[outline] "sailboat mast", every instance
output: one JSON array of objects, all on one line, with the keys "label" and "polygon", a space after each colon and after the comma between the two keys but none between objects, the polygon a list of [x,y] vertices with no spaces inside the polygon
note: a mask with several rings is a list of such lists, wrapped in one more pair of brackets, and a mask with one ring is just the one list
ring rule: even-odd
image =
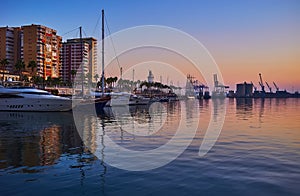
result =
[{"label": "sailboat mast", "polygon": [[81,51],[80,49],[81,55],[81,81],[82,85],[81,83],[82,91],[82,96],[84,93],[84,69],[83,65],[84,67],[83,54],[83,47],[82,32],[82,28],[81,26],[79,27],[80,31],[80,45]]},{"label": "sailboat mast", "polygon": [[102,10],[102,97],[104,94],[105,87],[104,84],[104,10]]}]

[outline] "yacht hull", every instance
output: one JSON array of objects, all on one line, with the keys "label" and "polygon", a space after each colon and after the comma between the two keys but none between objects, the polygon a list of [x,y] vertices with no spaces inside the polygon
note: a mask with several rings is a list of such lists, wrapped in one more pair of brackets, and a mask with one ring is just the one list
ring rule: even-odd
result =
[{"label": "yacht hull", "polygon": [[0,102],[0,111],[47,111],[45,112],[52,111],[68,111],[72,109],[72,100],[68,99],[37,99],[15,98],[11,98],[9,99],[1,99]]}]

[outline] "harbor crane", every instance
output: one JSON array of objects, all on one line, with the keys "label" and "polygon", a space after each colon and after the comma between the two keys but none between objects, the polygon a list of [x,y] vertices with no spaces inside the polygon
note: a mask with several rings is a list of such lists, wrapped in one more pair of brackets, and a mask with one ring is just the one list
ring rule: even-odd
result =
[{"label": "harbor crane", "polygon": [[225,88],[229,88],[229,86],[224,85],[219,82],[217,78],[217,74],[215,74],[213,75],[214,79],[214,83],[215,91],[217,91],[221,89],[221,91],[224,91]]},{"label": "harbor crane", "polygon": [[268,83],[266,82],[265,82],[270,92],[271,93],[272,93],[272,89]]},{"label": "harbor crane", "polygon": [[252,86],[254,87],[254,91],[257,91],[257,87],[254,85],[252,81],[251,82]]},{"label": "harbor crane", "polygon": [[214,89],[213,94],[223,95],[225,93],[225,89],[230,87],[223,84],[218,81],[217,74],[215,74],[213,75],[214,81]]},{"label": "harbor crane", "polygon": [[261,87],[262,92],[265,92],[264,86],[262,78],[261,73],[259,73],[260,80],[259,83]]},{"label": "harbor crane", "polygon": [[277,91],[279,91],[279,88],[273,80],[273,83]]}]

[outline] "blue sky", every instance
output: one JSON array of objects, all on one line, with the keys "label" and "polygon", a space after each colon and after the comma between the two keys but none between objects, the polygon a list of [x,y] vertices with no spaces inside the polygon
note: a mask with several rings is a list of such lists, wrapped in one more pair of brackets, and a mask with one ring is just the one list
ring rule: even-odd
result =
[{"label": "blue sky", "polygon": [[[130,27],[149,24],[170,26],[181,30],[195,37],[207,47],[224,73],[224,78],[231,85],[235,82],[242,82],[243,78],[256,81],[258,72],[263,72],[265,77],[270,80],[278,80],[288,88],[292,85],[300,85],[300,62],[299,58],[300,54],[300,0],[234,0],[223,1],[213,0],[130,0],[126,1],[106,0],[56,0],[48,1],[29,0],[25,1],[1,1],[0,26],[18,26],[26,24],[41,24],[57,30],[59,35],[63,35],[63,39],[79,36],[79,30],[64,34],[78,27],[83,25],[84,35],[99,38],[100,34],[100,24],[96,24],[101,14],[101,9],[105,9],[106,17],[111,33]],[[243,69],[248,75],[242,74]],[[233,74],[235,78],[231,79]]]},{"label": "blue sky", "polygon": [[[105,9],[109,25],[112,32],[137,25],[154,24],[166,25],[180,29],[198,37],[199,32],[217,34],[218,32],[225,33],[232,33],[242,31],[250,31],[256,28],[260,28],[271,27],[277,23],[283,23],[289,27],[300,23],[300,19],[298,11],[300,10],[300,2],[296,0],[295,1],[269,0],[240,1],[192,0],[131,0],[127,1],[105,0],[71,0],[65,0],[61,1],[57,0],[48,1],[32,0],[24,1],[2,1],[0,23],[1,26],[16,26],[34,23],[39,24],[43,24],[58,30],[61,35],[79,26],[83,26],[87,35],[92,35],[97,24],[97,20],[100,16],[101,9]],[[299,31],[299,26],[296,27]]]}]

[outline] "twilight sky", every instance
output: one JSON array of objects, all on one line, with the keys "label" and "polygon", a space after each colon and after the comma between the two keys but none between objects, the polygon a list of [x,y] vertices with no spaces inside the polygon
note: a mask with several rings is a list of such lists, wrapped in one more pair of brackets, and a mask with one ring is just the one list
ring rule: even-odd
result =
[{"label": "twilight sky", "polygon": [[[99,39],[100,33],[100,22],[96,23],[100,17],[101,9],[105,9],[106,18],[112,34],[123,29],[140,25],[163,25],[173,27],[190,34],[202,43],[208,50],[218,65],[223,75],[223,80],[235,90],[235,84],[244,81],[253,81],[258,87],[258,73],[262,73],[263,79],[269,83],[275,81],[281,89],[294,90],[300,90],[300,0],[230,0],[226,1],[210,0],[121,0],[61,0],[43,1],[39,0],[13,1],[1,1],[0,26],[19,26],[27,24],[41,24],[57,30],[64,40],[79,36],[79,31],[74,29],[82,25],[84,36],[92,36]],[[173,74],[167,75],[163,72],[157,73],[159,69],[153,67],[147,67],[143,73],[143,69],[136,67],[136,73],[136,79],[142,79],[147,75],[148,69],[152,69],[156,80],[160,81],[160,75],[171,80],[176,84],[176,76],[172,79]]]}]

